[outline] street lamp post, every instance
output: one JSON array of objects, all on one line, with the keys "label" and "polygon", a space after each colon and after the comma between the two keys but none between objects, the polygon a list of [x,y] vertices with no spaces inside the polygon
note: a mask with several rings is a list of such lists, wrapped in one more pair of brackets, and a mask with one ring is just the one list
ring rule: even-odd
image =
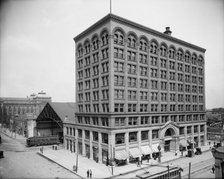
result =
[{"label": "street lamp post", "polygon": [[76,170],[75,168],[77,174],[78,170],[78,158],[79,148],[77,144],[77,149],[76,162]]},{"label": "street lamp post", "polygon": [[161,161],[161,147],[162,146],[158,145],[159,155],[158,160],[160,164]]},{"label": "street lamp post", "polygon": [[168,179],[170,179],[170,172],[169,163],[167,167],[168,169]]}]

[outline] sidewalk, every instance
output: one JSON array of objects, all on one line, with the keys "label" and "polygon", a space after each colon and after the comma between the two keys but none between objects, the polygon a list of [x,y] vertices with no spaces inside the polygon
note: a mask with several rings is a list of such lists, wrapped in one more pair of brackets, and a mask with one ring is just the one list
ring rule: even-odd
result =
[{"label": "sidewalk", "polygon": [[[91,169],[93,174],[92,178],[104,178],[111,177],[112,175],[112,170],[111,166],[106,166],[105,164],[101,164],[97,163],[94,161],[80,155],[78,157],[78,171],[76,174],[73,170],[73,165],[76,165],[76,154],[64,149],[54,150],[49,148],[44,150],[44,151],[42,155],[39,151],[38,154],[50,160],[51,161],[56,163],[70,171],[74,173],[83,178],[87,178],[87,173],[86,173],[88,169]],[[157,160],[151,159],[150,159],[148,164],[147,161],[143,161],[143,163],[140,168],[139,166],[138,168],[136,164],[130,164],[123,166],[117,166],[113,167],[113,176],[115,175],[119,175],[128,173],[131,171],[136,170],[141,170],[142,168],[146,168],[153,164],[158,164]],[[167,152],[162,154],[161,161],[163,163],[171,162],[181,157],[182,157],[180,152],[177,153],[177,157],[173,152]],[[207,151],[211,148],[207,145],[201,147],[202,151]],[[185,151],[184,156],[187,154]]]}]

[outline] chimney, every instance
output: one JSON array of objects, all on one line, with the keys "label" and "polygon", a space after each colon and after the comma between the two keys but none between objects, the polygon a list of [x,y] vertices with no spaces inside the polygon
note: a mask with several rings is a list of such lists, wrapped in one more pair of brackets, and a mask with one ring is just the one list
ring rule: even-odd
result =
[{"label": "chimney", "polygon": [[168,35],[171,36],[172,31],[170,31],[170,27],[166,27],[166,31],[163,33]]}]

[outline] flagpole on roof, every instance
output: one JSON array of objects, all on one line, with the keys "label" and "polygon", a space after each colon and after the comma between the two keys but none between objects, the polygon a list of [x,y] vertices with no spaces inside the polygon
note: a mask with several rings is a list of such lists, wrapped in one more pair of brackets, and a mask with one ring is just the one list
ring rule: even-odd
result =
[{"label": "flagpole on roof", "polygon": [[110,0],[110,15],[112,12],[112,0]]}]

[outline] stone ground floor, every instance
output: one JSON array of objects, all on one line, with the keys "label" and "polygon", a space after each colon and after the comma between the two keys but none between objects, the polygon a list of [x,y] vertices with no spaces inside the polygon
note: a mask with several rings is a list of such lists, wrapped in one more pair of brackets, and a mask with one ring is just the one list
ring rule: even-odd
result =
[{"label": "stone ground floor", "polygon": [[159,158],[160,155],[167,152],[173,152],[174,154],[179,151],[184,150],[191,148],[201,147],[204,146],[207,140],[206,135],[206,131],[205,122],[197,123],[185,124],[179,125],[172,121],[168,121],[165,125],[161,126],[148,127],[140,128],[133,128],[125,130],[113,130],[109,132],[107,130],[103,129],[94,130],[94,129],[86,127],[78,127],[72,124],[64,124],[64,145],[65,149],[73,152],[77,152],[83,156],[84,156],[99,163],[109,164],[112,162],[117,165],[121,165],[134,162],[142,162],[142,160],[148,160],[152,158]]}]

